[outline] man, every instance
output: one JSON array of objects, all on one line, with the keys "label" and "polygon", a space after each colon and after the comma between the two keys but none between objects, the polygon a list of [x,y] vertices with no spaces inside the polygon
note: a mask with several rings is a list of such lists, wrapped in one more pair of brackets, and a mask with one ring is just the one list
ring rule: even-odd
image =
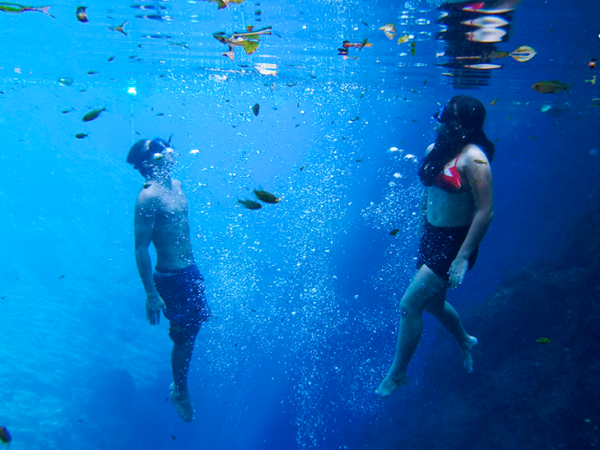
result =
[{"label": "man", "polygon": [[[191,245],[188,216],[188,205],[179,180],[171,179],[171,171],[175,163],[175,152],[167,141],[160,139],[137,141],[130,150],[127,161],[147,179],[138,197],[135,208],[134,230],[135,234],[135,253],[138,270],[147,295],[146,306],[146,316],[151,325],[159,324],[161,309],[170,323],[170,337],[174,343],[171,360],[173,379],[170,398],[184,422],[191,422],[194,412],[187,386],[187,377],[195,339],[202,323],[210,318],[210,310],[204,296],[204,281],[195,263]],[[150,242],[154,245],[157,255],[156,267],[153,275],[149,250]]]}]

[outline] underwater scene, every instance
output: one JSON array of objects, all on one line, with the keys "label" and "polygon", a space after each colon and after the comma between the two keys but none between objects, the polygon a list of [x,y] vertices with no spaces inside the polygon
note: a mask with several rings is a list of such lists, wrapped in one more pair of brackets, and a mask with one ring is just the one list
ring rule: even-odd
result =
[{"label": "underwater scene", "polygon": [[535,0],[436,1],[432,0],[151,0],[70,2],[55,0],[19,4],[0,1],[0,130],[4,142],[0,157],[0,231],[4,260],[0,274],[0,450],[307,449],[592,449],[600,446],[600,326],[600,78],[600,3]]}]

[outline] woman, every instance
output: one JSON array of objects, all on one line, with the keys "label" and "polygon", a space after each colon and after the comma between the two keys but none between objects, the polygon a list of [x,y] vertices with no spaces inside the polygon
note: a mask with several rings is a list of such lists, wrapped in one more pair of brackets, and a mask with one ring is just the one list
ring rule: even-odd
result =
[{"label": "woman", "polygon": [[483,104],[475,98],[464,96],[454,96],[434,117],[439,121],[437,141],[430,146],[419,172],[420,179],[426,188],[423,204],[423,210],[425,217],[417,264],[418,271],[401,300],[398,340],[394,360],[386,376],[375,392],[380,396],[388,397],[408,381],[407,367],[418,345],[422,332],[422,316],[423,309],[434,315],[452,334],[460,346],[467,372],[472,372],[473,366],[471,352],[478,339],[467,334],[456,311],[446,300],[446,292],[448,288],[454,289],[461,284],[466,272],[474,265],[479,245],[489,226],[493,216],[492,176],[490,166],[495,150],[494,144],[488,139],[483,130],[483,125],[486,113]]}]

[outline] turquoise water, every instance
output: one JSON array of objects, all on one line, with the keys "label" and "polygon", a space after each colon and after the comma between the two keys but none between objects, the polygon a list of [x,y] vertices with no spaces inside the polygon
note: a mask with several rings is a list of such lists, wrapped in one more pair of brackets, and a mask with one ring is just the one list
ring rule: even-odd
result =
[{"label": "turquoise water", "polygon": [[[0,49],[0,126],[4,143],[0,157],[0,197],[4,259],[0,276],[0,424],[12,431],[12,450],[208,448],[212,449],[359,448],[395,448],[368,446],[366,424],[411,413],[377,400],[373,394],[393,356],[399,299],[413,276],[417,241],[416,214],[422,189],[416,176],[417,160],[434,138],[432,112],[458,92],[479,98],[488,108],[486,131],[498,147],[494,170],[496,217],[480,251],[479,263],[449,300],[464,310],[492,294],[505,273],[549,255],[558,236],[585,207],[590,194],[597,188],[600,143],[598,137],[600,85],[591,82],[599,72],[587,63],[600,55],[599,6],[526,0],[512,14],[510,41],[498,43],[499,50],[512,51],[523,44],[533,47],[538,55],[524,64],[507,57],[479,89],[455,89],[441,62],[446,43],[440,39],[435,2],[350,1],[247,2],[219,10],[216,3],[188,1],[86,3],[89,23],[78,22],[75,3],[49,1],[51,17],[40,12],[0,13],[4,45]],[[151,328],[145,320],[144,295],[133,255],[133,205],[144,180],[124,160],[136,139],[170,136],[181,155],[175,171],[188,197],[194,254],[205,279],[213,316],[198,335],[189,377],[197,420],[184,425],[167,399],[170,381],[168,323]],[[221,54],[228,49],[212,33],[242,31],[248,25],[273,28],[251,56],[236,46],[234,62]],[[418,398],[422,367],[438,333],[435,322],[427,320],[423,340],[410,368],[409,397]],[[282,202],[251,212],[236,202],[260,187],[281,197]],[[567,92],[540,94],[530,87],[542,80],[557,80],[570,85]],[[337,53],[344,40],[361,44],[367,38],[373,47],[350,48],[347,60]],[[396,40],[388,40],[379,28],[390,21],[397,25]],[[107,108],[95,121],[83,122],[81,117],[95,108]],[[256,64],[276,64],[277,75],[260,74]],[[416,45],[414,57],[408,44],[395,42],[406,33]],[[161,14],[162,20],[135,17],[145,14]],[[126,22],[123,33],[109,29]]]}]

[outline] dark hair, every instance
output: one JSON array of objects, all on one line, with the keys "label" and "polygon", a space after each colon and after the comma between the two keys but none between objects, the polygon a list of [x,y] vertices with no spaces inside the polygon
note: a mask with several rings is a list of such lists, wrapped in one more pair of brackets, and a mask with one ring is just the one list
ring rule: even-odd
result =
[{"label": "dark hair", "polygon": [[150,155],[162,152],[166,148],[170,147],[170,143],[163,139],[157,138],[153,140],[143,139],[136,142],[131,148],[126,159],[127,163],[132,164],[134,168],[139,171],[141,175],[147,178],[153,174],[153,168],[149,168],[142,166],[143,162],[149,159]]},{"label": "dark hair", "polygon": [[436,140],[434,147],[424,159],[419,171],[419,176],[423,184],[427,186],[433,185],[436,177],[443,169],[446,163],[459,155],[466,145],[473,144],[480,146],[491,163],[495,152],[495,146],[487,137],[483,129],[486,113],[484,105],[478,100],[472,97],[459,95],[451,98],[444,108],[439,120],[443,125]]}]

